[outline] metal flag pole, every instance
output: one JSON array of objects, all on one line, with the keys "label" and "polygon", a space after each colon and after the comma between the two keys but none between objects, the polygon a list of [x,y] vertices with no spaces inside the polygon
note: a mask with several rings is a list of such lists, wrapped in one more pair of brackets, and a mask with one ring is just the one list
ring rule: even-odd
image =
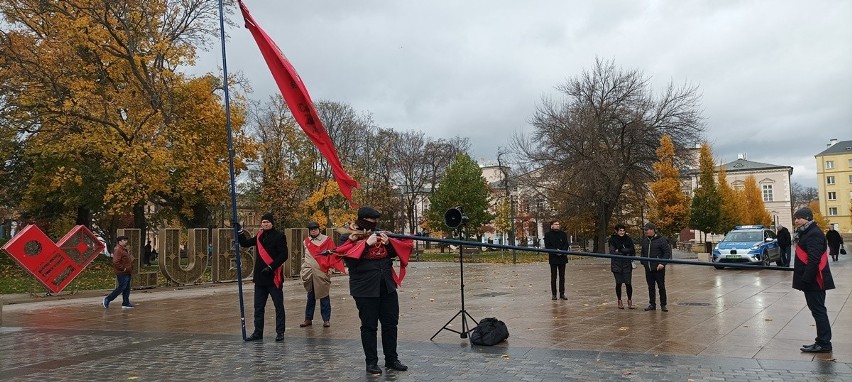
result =
[{"label": "metal flag pole", "polygon": [[220,33],[223,68],[223,82],[226,122],[228,143],[230,186],[232,217],[232,226],[234,230],[234,243],[237,273],[237,277],[239,293],[239,302],[242,339],[246,340],[246,328],[244,304],[241,259],[241,253],[237,236],[239,233],[239,225],[237,214],[235,183],[234,153],[230,113],[229,85],[226,54],[225,35],[224,9],[223,0],[218,0],[220,20]]}]

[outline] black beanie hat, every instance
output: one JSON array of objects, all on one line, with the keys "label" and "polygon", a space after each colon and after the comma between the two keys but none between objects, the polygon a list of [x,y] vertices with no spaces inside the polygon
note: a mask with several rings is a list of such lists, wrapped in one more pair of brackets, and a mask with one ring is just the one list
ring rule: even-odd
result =
[{"label": "black beanie hat", "polygon": [[274,218],[271,212],[270,212],[263,214],[261,218],[261,221],[266,220],[270,222],[273,226],[275,225]]},{"label": "black beanie hat", "polygon": [[795,212],[793,216],[794,219],[799,218],[803,218],[809,221],[811,221],[814,219],[813,212],[809,207],[802,207]]},{"label": "black beanie hat", "polygon": [[320,226],[317,222],[313,221],[311,222],[309,222],[306,227],[308,229],[319,229],[320,227]]}]

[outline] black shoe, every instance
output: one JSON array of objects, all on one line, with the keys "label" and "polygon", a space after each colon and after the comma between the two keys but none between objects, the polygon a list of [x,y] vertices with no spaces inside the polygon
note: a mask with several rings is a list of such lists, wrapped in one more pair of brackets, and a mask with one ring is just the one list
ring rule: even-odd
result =
[{"label": "black shoe", "polygon": [[407,371],[408,367],[400,362],[401,361],[397,360],[393,362],[388,364],[387,362],[384,367],[398,371]]},{"label": "black shoe", "polygon": [[381,375],[382,374],[382,370],[376,365],[378,364],[370,364],[366,366],[366,370],[367,374],[377,375]]},{"label": "black shoe", "polygon": [[557,300],[557,296],[556,295],[552,295],[552,300],[555,300],[553,301]]},{"label": "black shoe", "polygon": [[654,305],[648,305],[645,309],[644,307],[644,311],[652,311],[656,310],[656,306]]},{"label": "black shoe", "polygon": [[832,348],[830,347],[825,347],[821,345],[815,344],[813,346],[809,347],[803,347],[800,349],[802,352],[811,353],[827,353],[832,352]]},{"label": "black shoe", "polygon": [[566,296],[563,294],[561,296],[560,294],[560,299],[563,300],[568,300]]},{"label": "black shoe", "polygon": [[276,335],[275,341],[279,342],[284,340],[285,338],[284,333],[280,333]]},{"label": "black shoe", "polygon": [[246,342],[263,340],[261,339],[263,338],[262,334],[257,333],[253,333],[252,335],[245,339]]},{"label": "black shoe", "polygon": [[667,312],[669,311],[666,305],[661,305],[661,311],[663,312]]}]

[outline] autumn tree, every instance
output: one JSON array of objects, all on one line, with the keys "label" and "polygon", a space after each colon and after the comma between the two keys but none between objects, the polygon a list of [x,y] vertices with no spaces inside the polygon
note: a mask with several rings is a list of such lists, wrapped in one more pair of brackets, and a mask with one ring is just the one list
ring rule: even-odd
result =
[{"label": "autumn tree", "polygon": [[717,185],[721,199],[721,210],[719,222],[719,226],[714,231],[718,233],[724,234],[742,222],[743,218],[742,213],[743,207],[737,191],[727,182],[727,173],[724,165],[721,165],[718,172]]},{"label": "autumn tree", "polygon": [[669,85],[659,92],[650,90],[650,78],[638,70],[627,70],[616,67],[615,63],[598,59],[592,69],[584,72],[556,88],[565,100],[543,100],[532,119],[533,133],[516,137],[513,146],[519,157],[519,173],[541,171],[547,175],[537,184],[529,184],[530,188],[551,190],[554,200],[547,201],[551,205],[579,206],[590,211],[595,227],[595,250],[604,250],[612,216],[619,207],[624,189],[644,188],[654,179],[653,164],[656,159],[655,151],[663,134],[671,137],[676,153],[682,153],[699,139],[702,128],[698,87]]},{"label": "autumn tree", "polygon": [[469,220],[465,226],[464,233],[469,236],[481,233],[480,228],[483,224],[490,222],[494,217],[488,212],[490,192],[488,185],[478,164],[465,153],[461,153],[456,156],[456,160],[444,174],[430,200],[430,206],[427,216],[428,223],[431,231],[449,231],[444,222],[444,214],[449,208],[462,207]]},{"label": "autumn tree", "polygon": [[[14,130],[14,142],[24,148],[18,158],[30,166],[28,186],[21,194],[21,208],[42,216],[76,215],[78,223],[89,224],[98,213],[135,213],[134,226],[145,229],[143,205],[148,202],[160,203],[176,218],[189,225],[208,222],[209,207],[227,196],[227,151],[223,107],[220,96],[221,82],[214,76],[189,77],[178,69],[193,64],[197,50],[205,48],[217,31],[217,5],[205,0],[106,1],[70,0],[66,1],[8,0],[0,5],[8,27],[0,31],[0,74],[3,105],[0,109],[0,128]],[[242,109],[239,95],[234,100],[232,123],[237,136],[237,169],[248,141],[241,139]]]},{"label": "autumn tree", "polygon": [[761,191],[757,184],[756,178],[751,174],[745,180],[744,187],[741,191],[741,199],[743,203],[742,213],[743,217],[742,224],[761,224],[768,228],[772,223],[772,219],[768,212],[766,211]]},{"label": "autumn tree", "polygon": [[673,142],[669,136],[665,135],[661,138],[659,147],[656,152],[659,159],[653,166],[656,180],[650,184],[651,196],[649,200],[650,212],[650,220],[658,227],[657,232],[673,240],[679,232],[687,226],[689,214],[689,198],[682,192],[679,172],[675,165],[675,150]]},{"label": "autumn tree", "polygon": [[812,210],[814,217],[814,221],[821,229],[826,230],[830,222],[825,217],[821,212],[818,199],[808,203],[808,207]]},{"label": "autumn tree", "polygon": [[721,214],[721,197],[717,189],[714,177],[715,170],[715,166],[710,146],[706,143],[701,145],[699,156],[699,174],[698,187],[695,191],[690,210],[690,228],[697,229],[707,234],[713,232],[718,227]]}]

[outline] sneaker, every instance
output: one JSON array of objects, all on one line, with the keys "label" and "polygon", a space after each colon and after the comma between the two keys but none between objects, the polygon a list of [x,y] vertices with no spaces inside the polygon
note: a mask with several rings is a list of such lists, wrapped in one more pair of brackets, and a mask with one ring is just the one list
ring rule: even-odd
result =
[{"label": "sneaker", "polygon": [[400,362],[399,360],[396,360],[388,364],[387,362],[384,367],[398,371],[407,371],[408,367]]},{"label": "sneaker", "polygon": [[380,375],[382,374],[382,370],[376,365],[378,364],[368,364],[366,367],[366,372],[367,374],[376,375]]},{"label": "sneaker", "polygon": [[107,299],[107,297],[104,297],[102,301],[102,306],[106,309],[110,308],[109,307],[110,302]]},{"label": "sneaker", "polygon": [[131,309],[135,307],[133,304],[128,304],[130,305],[122,305],[122,309]]},{"label": "sneaker", "polygon": [[656,310],[656,306],[654,305],[649,305],[643,310],[646,311],[652,311]]}]

